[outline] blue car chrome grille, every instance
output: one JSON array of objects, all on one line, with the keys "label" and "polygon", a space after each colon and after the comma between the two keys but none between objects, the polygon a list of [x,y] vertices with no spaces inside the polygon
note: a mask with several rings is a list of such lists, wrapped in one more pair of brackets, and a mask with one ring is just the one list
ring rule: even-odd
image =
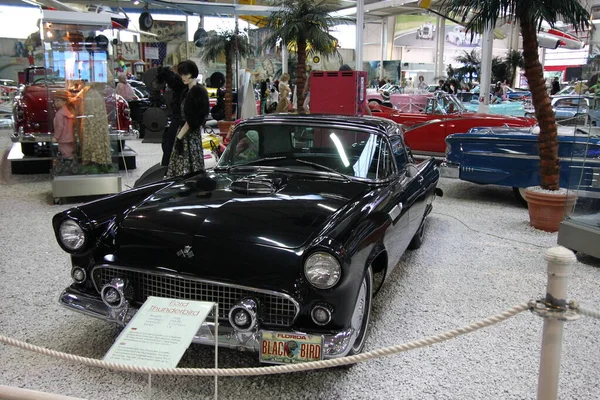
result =
[{"label": "blue car chrome grille", "polygon": [[227,319],[231,308],[240,300],[246,297],[252,297],[257,299],[262,309],[262,323],[290,327],[299,311],[297,304],[287,295],[275,292],[255,290],[238,286],[158,273],[151,273],[146,271],[108,267],[95,267],[92,272],[92,278],[95,286],[98,291],[112,279],[116,277],[126,278],[134,289],[134,301],[141,304],[150,296],[190,300],[217,302],[219,306],[219,319]]}]

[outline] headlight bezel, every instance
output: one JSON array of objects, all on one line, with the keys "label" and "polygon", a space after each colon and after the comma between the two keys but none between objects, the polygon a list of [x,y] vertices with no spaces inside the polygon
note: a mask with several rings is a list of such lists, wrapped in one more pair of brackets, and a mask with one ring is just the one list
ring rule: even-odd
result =
[{"label": "headlight bezel", "polygon": [[[75,220],[70,218],[66,218],[58,224],[57,236],[59,243],[64,250],[71,253],[75,253],[80,251],[86,247],[88,240],[88,236],[85,229]],[[63,228],[66,224],[70,224],[70,228],[78,228],[80,232],[77,234],[82,236],[82,238],[78,239],[77,245],[72,245],[68,244],[67,240],[63,232]]]},{"label": "headlight bezel", "polygon": [[[305,259],[303,267],[304,275],[310,285],[320,290],[327,290],[333,288],[341,281],[342,271],[341,263],[336,256],[326,251],[318,250],[313,252]],[[315,274],[317,269],[322,268],[317,265],[325,261],[331,262],[331,272],[325,282],[315,279]]]}]

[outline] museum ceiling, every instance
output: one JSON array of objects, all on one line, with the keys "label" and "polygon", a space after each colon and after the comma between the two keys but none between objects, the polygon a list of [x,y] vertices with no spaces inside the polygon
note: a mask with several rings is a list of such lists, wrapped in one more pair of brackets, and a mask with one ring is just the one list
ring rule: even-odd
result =
[{"label": "museum ceiling", "polygon": [[[238,15],[260,15],[265,16],[270,14],[269,2],[262,0],[221,0],[215,1],[177,0],[143,0],[139,1],[129,0],[106,0],[96,4],[101,4],[113,8],[121,7],[127,10],[137,9],[141,10],[148,4],[150,11],[158,12],[162,10],[168,10],[190,14],[223,15],[231,14],[235,4],[237,5]],[[365,20],[372,19],[378,19],[394,15],[418,12],[420,9],[417,4],[417,0],[364,0]],[[348,15],[356,15],[352,11],[356,6],[356,0],[344,0],[338,1],[326,0],[324,1],[339,4],[340,10],[345,10]],[[4,0],[3,4],[16,6],[23,5],[27,6],[30,0]],[[75,5],[83,8],[92,2],[89,0],[70,0],[63,3]],[[46,1],[49,3],[56,0],[38,0],[42,2]],[[440,0],[432,0],[433,5]]]}]

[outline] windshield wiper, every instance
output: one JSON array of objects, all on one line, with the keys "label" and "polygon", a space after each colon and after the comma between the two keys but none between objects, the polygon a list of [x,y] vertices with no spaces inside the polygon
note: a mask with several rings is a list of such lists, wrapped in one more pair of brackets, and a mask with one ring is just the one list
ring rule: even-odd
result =
[{"label": "windshield wiper", "polygon": [[293,160],[299,163],[308,165],[320,168],[327,171],[335,174],[341,177],[347,181],[352,183],[352,180],[346,175],[332,168],[317,163],[299,159],[298,160],[297,158]]},{"label": "windshield wiper", "polygon": [[234,170],[232,169],[242,168],[246,166],[250,166],[255,165],[259,163],[267,161],[282,160],[288,158],[284,156],[278,156],[276,157],[266,157],[253,160],[247,162],[243,164],[234,165],[227,168],[227,171]]}]

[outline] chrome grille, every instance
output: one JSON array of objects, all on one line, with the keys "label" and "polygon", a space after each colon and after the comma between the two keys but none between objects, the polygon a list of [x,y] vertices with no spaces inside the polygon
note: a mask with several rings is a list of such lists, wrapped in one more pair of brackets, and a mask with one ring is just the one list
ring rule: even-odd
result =
[{"label": "chrome grille", "polygon": [[150,273],[145,271],[107,267],[95,267],[92,272],[92,279],[98,291],[113,278],[118,277],[127,278],[134,290],[134,302],[142,303],[150,296],[190,300],[217,302],[219,306],[219,319],[227,319],[231,308],[240,300],[246,297],[255,297],[261,305],[263,323],[282,326],[291,326],[299,310],[297,304],[288,296],[281,293],[261,291],[240,287],[164,274]]}]

